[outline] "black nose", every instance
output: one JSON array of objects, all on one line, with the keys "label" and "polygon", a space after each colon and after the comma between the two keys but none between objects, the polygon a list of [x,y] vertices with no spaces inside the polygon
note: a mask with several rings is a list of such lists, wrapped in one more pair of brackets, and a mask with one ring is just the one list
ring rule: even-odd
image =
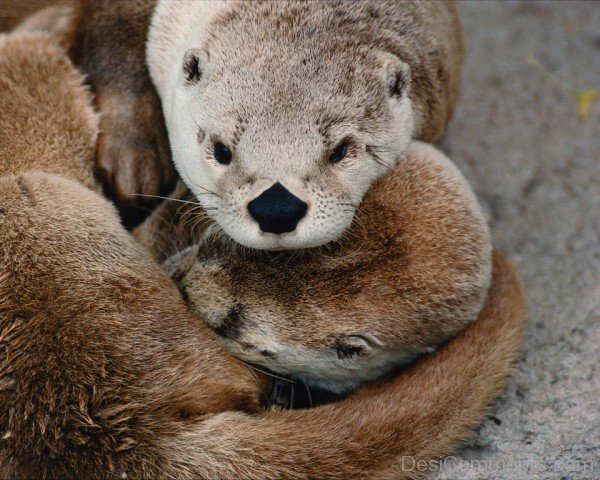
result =
[{"label": "black nose", "polygon": [[248,210],[250,214],[258,223],[261,230],[270,233],[278,234],[294,231],[298,223],[305,215],[307,211],[307,204],[287,190],[281,183],[277,182],[268,189],[263,192],[248,204]]}]

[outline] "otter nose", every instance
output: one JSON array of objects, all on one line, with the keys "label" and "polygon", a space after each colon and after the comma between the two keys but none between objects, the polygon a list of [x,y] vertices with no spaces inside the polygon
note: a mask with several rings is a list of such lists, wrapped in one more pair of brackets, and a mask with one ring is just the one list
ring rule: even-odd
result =
[{"label": "otter nose", "polygon": [[287,190],[281,183],[277,182],[249,203],[247,208],[251,216],[257,221],[259,226],[262,231],[270,233],[279,234],[294,231],[298,223],[305,215],[307,211],[307,204]]}]

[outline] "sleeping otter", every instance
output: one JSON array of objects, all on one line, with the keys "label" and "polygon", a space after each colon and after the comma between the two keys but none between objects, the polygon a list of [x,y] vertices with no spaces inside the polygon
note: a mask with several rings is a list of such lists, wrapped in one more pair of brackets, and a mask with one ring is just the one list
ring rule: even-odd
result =
[{"label": "sleeping otter", "polygon": [[[165,260],[164,266],[196,313],[215,330],[226,347],[239,358],[318,387],[337,392],[346,392],[435,347],[457,333],[477,317],[485,300],[491,275],[491,247],[488,229],[473,193],[454,165],[438,151],[426,144],[413,142],[393,170],[373,185],[359,206],[353,225],[340,240],[325,247],[300,251],[267,252],[240,247],[226,237],[215,233],[206,217],[200,223],[207,229],[196,244]],[[156,213],[171,222],[197,217],[192,205],[185,205],[179,216],[160,211]]]}]

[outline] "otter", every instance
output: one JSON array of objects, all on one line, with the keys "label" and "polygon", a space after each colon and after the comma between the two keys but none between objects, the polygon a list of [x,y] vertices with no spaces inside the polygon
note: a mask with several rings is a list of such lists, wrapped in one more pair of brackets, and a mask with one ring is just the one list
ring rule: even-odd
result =
[{"label": "otter", "polygon": [[448,2],[351,1],[347,2],[236,2],[158,1],[148,35],[147,58],[149,71],[161,99],[175,165],[181,177],[218,227],[237,242],[250,248],[272,250],[310,248],[337,240],[351,224],[357,206],[368,188],[399,161],[412,138],[433,141],[443,132],[452,112],[457,95],[463,52],[461,29],[455,6]]},{"label": "otter", "polygon": [[[147,47],[148,67],[162,102],[176,167],[215,228],[251,251],[199,245],[177,255],[165,265],[192,306],[220,335],[225,345],[238,357],[321,388],[345,393],[449,339],[478,315],[490,281],[491,247],[487,226],[468,185],[446,158],[425,144],[410,143],[413,137],[435,139],[444,129],[455,103],[463,51],[458,18],[453,4],[442,2],[179,2],[159,1],[152,20]],[[291,254],[260,255],[256,250],[282,251],[291,250]],[[324,253],[299,251],[334,244]]]},{"label": "otter", "polygon": [[[373,184],[359,206],[352,226],[339,241],[324,248],[277,252],[246,249],[207,229],[198,242],[165,260],[164,268],[178,286],[190,306],[219,336],[224,345],[239,358],[315,387],[339,393],[345,393],[434,348],[454,335],[477,317],[485,300],[491,276],[491,242],[487,226],[477,202],[466,181],[449,159],[427,143],[413,142],[393,170]],[[160,211],[162,218],[186,219],[182,210],[179,216]],[[192,205],[186,204],[189,216],[194,215]]]},{"label": "otter", "polygon": [[0,475],[9,478],[251,478],[412,478],[423,471],[400,469],[399,459],[428,460],[451,452],[481,420],[490,403],[503,389],[518,351],[524,318],[523,290],[515,270],[500,253],[494,256],[492,285],[480,317],[455,338],[398,375],[368,385],[341,402],[307,410],[286,411],[258,409],[263,380],[231,356],[218,343],[214,334],[186,308],[175,286],[145,250],[123,229],[114,207],[95,191],[100,187],[91,172],[98,125],[84,81],[63,52],[46,34],[0,35],[0,110],[10,113],[0,116],[0,333]]},{"label": "otter", "polygon": [[[0,475],[4,478],[37,478],[98,477],[116,468],[126,472],[133,461],[138,475],[159,475],[153,464],[167,458],[149,443],[153,435],[172,435],[179,417],[202,415],[233,409],[258,410],[262,383],[247,368],[232,358],[187,308],[167,276],[122,227],[114,206],[101,196],[99,181],[92,175],[99,119],[92,107],[90,93],[63,50],[45,33],[0,35],[0,207],[0,407],[0,430],[3,439],[0,457]],[[125,453],[134,446],[141,446],[141,451]]]}]

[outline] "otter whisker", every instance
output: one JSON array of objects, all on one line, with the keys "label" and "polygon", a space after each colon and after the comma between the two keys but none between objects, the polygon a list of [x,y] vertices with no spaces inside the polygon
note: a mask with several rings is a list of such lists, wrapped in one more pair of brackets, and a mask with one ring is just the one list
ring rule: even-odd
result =
[{"label": "otter whisker", "polygon": [[376,163],[382,166],[392,172],[392,166],[388,165],[376,152],[388,153],[392,152],[383,147],[372,145],[367,145],[365,150],[373,159]]},{"label": "otter whisker", "polygon": [[192,182],[194,186],[203,190],[207,193],[205,194],[210,194],[215,196],[219,198],[223,198],[219,194],[200,185],[195,182],[192,181]]},{"label": "otter whisker", "polygon": [[268,408],[272,407],[272,403],[270,398],[268,396],[268,390],[259,379],[257,374],[256,373],[256,369],[249,368],[249,370],[254,379],[261,390],[263,396],[266,400],[268,403]]},{"label": "otter whisker", "polygon": [[249,368],[255,370],[273,378],[278,379],[284,381],[288,381],[292,383],[294,383],[294,381],[290,379],[284,377],[278,376],[268,371],[264,370],[261,369],[256,366],[256,364],[251,364],[245,361],[240,359],[241,362]]},{"label": "otter whisker", "polygon": [[185,200],[178,199],[170,197],[159,196],[155,195],[143,194],[130,194],[130,196],[134,196],[147,197],[161,199],[171,201],[175,201],[181,203],[202,206],[201,204],[197,202],[193,202]]},{"label": "otter whisker", "polygon": [[190,108],[189,104],[187,105],[188,113],[189,115],[191,119],[192,119],[199,130],[203,130],[202,129],[197,121],[193,115]]},{"label": "otter whisker", "polygon": [[307,383],[304,379],[302,380],[306,390],[308,398],[309,406],[309,408],[313,408],[313,404],[311,392],[309,387]]},{"label": "otter whisker", "polygon": [[186,177],[192,182],[194,186],[203,190],[209,194],[216,196],[221,199],[222,197],[218,194],[217,193],[210,190],[203,186],[198,184],[192,180],[191,181],[191,177],[187,172],[185,168],[183,168]]},{"label": "otter whisker", "polygon": [[[203,230],[209,228],[214,223],[212,219],[207,215],[198,215],[195,217],[191,217],[192,223],[191,229],[195,232],[198,230]],[[196,238],[196,243],[198,243],[197,240]]]}]

